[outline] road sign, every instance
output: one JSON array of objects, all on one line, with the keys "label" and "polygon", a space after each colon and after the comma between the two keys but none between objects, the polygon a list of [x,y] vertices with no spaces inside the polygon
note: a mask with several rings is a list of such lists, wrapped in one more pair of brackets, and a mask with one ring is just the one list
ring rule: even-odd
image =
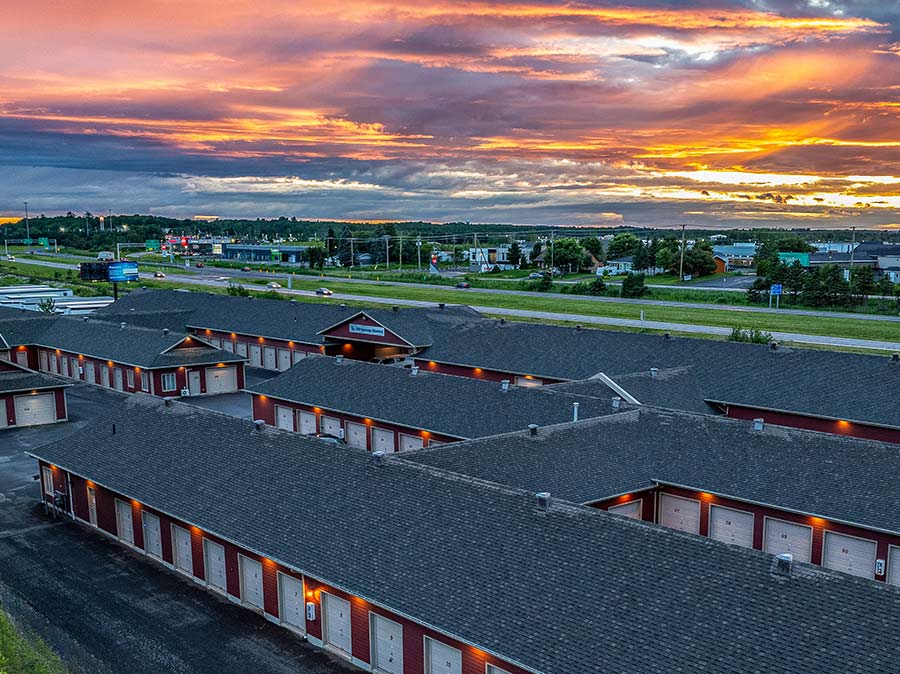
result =
[{"label": "road sign", "polygon": [[161,242],[158,240],[145,240],[145,247],[147,251],[160,250]]},{"label": "road sign", "polygon": [[42,247],[47,248],[49,247],[49,238],[47,237],[40,237],[39,239],[38,237],[38,242]]},{"label": "road sign", "polygon": [[111,282],[126,282],[138,280],[138,264],[135,262],[113,262],[108,265],[108,280]]},{"label": "road sign", "polygon": [[774,296],[779,296],[783,294],[783,288],[782,284],[773,284],[770,288],[770,294]]}]

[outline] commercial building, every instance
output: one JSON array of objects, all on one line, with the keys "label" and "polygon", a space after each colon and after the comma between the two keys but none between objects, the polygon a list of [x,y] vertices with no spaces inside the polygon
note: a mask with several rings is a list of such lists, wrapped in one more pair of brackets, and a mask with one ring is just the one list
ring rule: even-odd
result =
[{"label": "commercial building", "polygon": [[[751,548],[619,516],[577,503],[580,494],[603,497],[657,487],[651,475],[668,462],[657,459],[646,465],[632,456],[633,429],[640,429],[647,410],[423,451],[422,456],[468,457],[457,471],[393,456],[370,455],[198,409],[135,395],[65,440],[37,449],[45,502],[125,546],[367,670],[401,674],[587,674],[613,672],[742,671],[832,673],[889,670],[900,657],[900,589],[855,576],[858,551],[843,572],[771,556]],[[639,448],[655,447],[681,459],[665,477],[683,484],[688,469],[707,482],[717,474],[723,492],[753,477],[740,497],[771,498],[805,485],[796,501],[870,524],[896,531],[895,447],[798,431],[764,429],[746,443],[745,422],[681,414],[652,426]],[[885,495],[874,509],[870,497],[854,500],[856,481],[833,482],[841,473],[825,456],[852,470],[851,454],[880,469],[867,493]],[[570,484],[574,502],[513,486],[531,475],[544,484]],[[771,482],[774,449],[789,453],[795,470]],[[506,470],[510,480],[472,479],[493,467]],[[167,428],[146,452],[146,428]],[[665,505],[668,524],[689,519]],[[719,440],[740,441],[719,459]],[[711,425],[743,430],[705,436]],[[682,424],[687,416],[702,424],[695,433]],[[797,468],[825,468],[824,482],[811,472]],[[202,438],[185,451],[183,437]],[[474,448],[496,449],[479,460]],[[699,444],[703,455],[690,460]]]},{"label": "commercial building", "polygon": [[614,394],[604,391],[605,399],[542,388],[524,388],[502,383],[421,372],[417,366],[407,369],[373,364],[339,357],[333,358],[314,356],[305,359],[286,372],[247,389],[252,395],[252,417],[283,429],[309,435],[322,434],[343,439],[350,447],[385,452],[402,451],[527,428],[531,424],[553,424],[614,412],[610,400]]},{"label": "commercial building", "polygon": [[24,367],[129,393],[142,391],[159,396],[192,395],[210,395],[237,391],[244,386],[244,358],[217,348],[202,339],[166,329],[153,329],[130,326],[123,321],[118,324],[90,319],[86,316],[80,318],[35,316],[31,319],[17,317],[0,321],[0,334],[8,347],[8,358]]},{"label": "commercial building", "polygon": [[13,428],[54,423],[67,420],[67,410],[65,390],[69,385],[55,378],[34,371],[0,358],[0,429]]},{"label": "commercial building", "polygon": [[896,508],[900,494],[895,478],[900,466],[900,456],[895,445],[769,425],[761,421],[748,421],[644,407],[613,415],[538,430],[536,435],[515,433],[461,443],[446,451],[422,450],[407,455],[411,461],[505,485],[546,492],[565,499],[732,545],[760,550],[774,555],[788,553],[796,560],[900,586],[900,520]]}]

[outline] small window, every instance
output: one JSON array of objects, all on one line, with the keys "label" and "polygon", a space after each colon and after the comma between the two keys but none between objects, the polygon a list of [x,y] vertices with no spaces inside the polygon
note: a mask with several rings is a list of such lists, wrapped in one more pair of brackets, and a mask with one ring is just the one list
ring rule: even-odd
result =
[{"label": "small window", "polygon": [[128,387],[133,389],[135,385],[135,379],[133,370],[130,369],[126,371],[127,383]]},{"label": "small window", "polygon": [[52,496],[54,493],[53,474],[51,468],[45,465],[42,470],[43,479],[43,483],[44,493]]},{"label": "small window", "polygon": [[174,373],[166,373],[162,375],[162,387],[163,391],[172,391],[176,390],[176,378]]},{"label": "small window", "polygon": [[142,391],[149,392],[150,390],[150,378],[148,372],[141,372],[141,387]]}]

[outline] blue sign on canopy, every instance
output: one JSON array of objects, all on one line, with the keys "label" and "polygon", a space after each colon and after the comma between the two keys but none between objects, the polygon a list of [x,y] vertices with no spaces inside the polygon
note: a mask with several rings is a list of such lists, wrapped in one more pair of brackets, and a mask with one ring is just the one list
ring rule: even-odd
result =
[{"label": "blue sign on canopy", "polygon": [[770,288],[770,294],[774,296],[778,296],[783,295],[783,288],[782,284],[773,284]]},{"label": "blue sign on canopy", "polygon": [[137,281],[139,277],[138,274],[138,264],[135,262],[110,262],[108,268],[108,280],[111,282],[122,282]]}]

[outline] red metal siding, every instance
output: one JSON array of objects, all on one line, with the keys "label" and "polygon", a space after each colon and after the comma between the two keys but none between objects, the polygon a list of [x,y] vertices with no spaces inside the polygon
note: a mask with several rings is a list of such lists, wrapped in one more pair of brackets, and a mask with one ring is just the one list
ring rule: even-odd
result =
[{"label": "red metal siding", "polygon": [[[262,420],[271,425],[276,425],[275,406],[289,407],[294,410],[301,410],[315,413],[317,417],[317,428],[321,428],[321,415],[339,419],[344,429],[346,422],[359,423],[367,426],[367,449],[372,450],[372,428],[394,431],[395,452],[399,450],[400,434],[419,436],[423,437],[425,447],[432,442],[448,443],[460,441],[461,438],[434,433],[418,428],[407,427],[380,421],[366,420],[366,418],[341,413],[325,408],[304,405],[268,396],[252,395],[252,412],[254,420]],[[295,419],[295,429],[297,424]]]},{"label": "red metal siding", "polygon": [[548,378],[532,373],[518,374],[505,371],[492,370],[471,366],[466,366],[443,363],[425,359],[414,359],[416,364],[424,371],[461,376],[470,378],[497,381],[508,380],[514,384],[517,376],[529,376],[540,381],[544,384],[559,383],[566,380]]},{"label": "red metal siding", "polygon": [[187,527],[191,535],[191,551],[192,557],[193,575],[201,580],[205,580],[205,565],[204,560],[203,537],[201,531],[194,527]]},{"label": "red metal siding", "polygon": [[60,388],[54,391],[55,397],[57,420],[67,419],[67,410],[65,389]]},{"label": "red metal siding", "polygon": [[13,395],[7,395],[0,398],[1,405],[0,406],[0,411],[3,411],[6,415],[7,424],[11,426],[15,424],[15,412],[14,399]]},{"label": "red metal siding", "polygon": [[598,509],[607,510],[611,507],[622,505],[637,500],[641,500],[641,519],[645,521],[655,522],[656,489],[651,489],[623,495],[615,498],[588,504],[589,505]]},{"label": "red metal siding", "polygon": [[829,433],[882,441],[900,444],[900,429],[891,429],[860,423],[837,420],[821,419],[800,414],[772,412],[749,407],[730,405],[726,407],[726,415],[735,418],[751,420],[757,418],[763,418],[767,423]]},{"label": "red metal siding", "polygon": [[87,496],[87,483],[83,478],[73,475],[71,478],[71,483],[72,491],[71,498],[74,510],[76,516],[86,521],[90,521],[90,517]]},{"label": "red metal siding", "polygon": [[144,534],[143,527],[142,508],[136,502],[132,502],[132,523],[134,534],[134,542],[135,546],[141,549],[145,549],[144,542]]}]

